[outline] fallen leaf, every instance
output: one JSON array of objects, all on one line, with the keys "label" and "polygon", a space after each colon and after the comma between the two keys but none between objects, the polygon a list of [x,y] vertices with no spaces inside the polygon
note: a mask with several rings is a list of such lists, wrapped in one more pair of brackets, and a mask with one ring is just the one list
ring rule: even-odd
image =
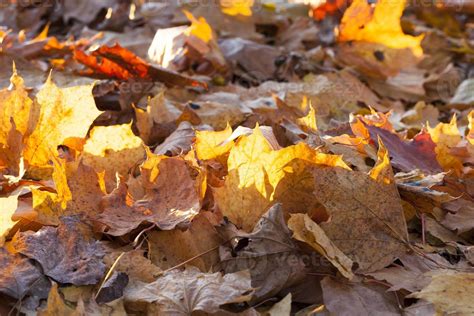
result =
[{"label": "fallen leaf", "polygon": [[35,105],[39,110],[35,129],[27,139],[25,145],[24,156],[26,161],[30,167],[41,168],[49,168],[48,163],[53,155],[57,155],[57,147],[62,144],[69,138],[84,138],[86,135],[93,121],[98,117],[101,112],[96,107],[92,93],[93,85],[64,88],[59,88],[52,82],[51,75],[43,87],[36,96]]},{"label": "fallen leaf", "polygon": [[400,315],[400,311],[398,307],[396,295],[392,293],[386,293],[384,288],[379,285],[372,285],[360,283],[350,283],[345,281],[333,279],[329,277],[325,277],[321,283],[323,290],[324,303],[327,309],[331,314],[344,315],[373,315],[377,314],[390,315]]},{"label": "fallen leaf", "polygon": [[104,254],[104,250],[102,244],[98,241],[91,239],[92,232],[88,226],[80,222],[79,218],[75,217],[63,217],[60,225],[56,228],[47,226],[36,232],[29,231],[20,233],[14,242],[14,246],[15,250],[24,255],[39,262],[45,274],[60,283],[68,283],[76,285],[82,285],[95,284],[101,279],[105,272],[105,266],[102,261]]},{"label": "fallen leaf", "polygon": [[466,273],[451,271],[443,271],[433,275],[430,284],[420,291],[412,294],[409,296],[426,300],[434,304],[437,313],[441,314],[445,313],[446,314],[469,315],[474,313],[474,305],[469,294],[473,292],[474,277],[474,273]]},{"label": "fallen leaf", "polygon": [[43,274],[40,268],[38,267],[26,257],[19,254],[15,254],[9,253],[3,246],[0,250],[0,292],[13,298],[18,299],[22,299],[27,295],[31,295],[35,296],[39,299],[43,299],[47,297],[46,293],[49,291],[50,283],[48,280]]},{"label": "fallen leaf", "polygon": [[[319,224],[329,238],[341,251],[359,265],[357,272],[371,272],[382,268],[388,265],[406,250],[407,230],[400,198],[395,184],[374,181],[369,175],[360,172],[356,172],[341,168],[319,166],[312,169],[314,180],[314,198],[324,206],[329,216],[329,220]],[[347,223],[352,223],[348,227]]]},{"label": "fallen leaf", "polygon": [[397,135],[384,129],[369,125],[368,128],[371,138],[374,142],[378,142],[378,138],[380,137],[386,147],[391,158],[391,163],[394,167],[406,172],[418,169],[429,174],[434,174],[443,171],[437,159],[435,151],[436,145],[433,141],[428,133],[422,132],[416,135],[412,141],[404,141]]},{"label": "fallen leaf", "polygon": [[420,45],[424,35],[416,37],[404,34],[401,27],[400,21],[406,2],[404,1],[391,2],[387,0],[380,1],[375,5],[375,9],[368,3],[362,0],[355,0],[345,12],[339,27],[339,41],[362,41],[380,43],[390,47],[399,49],[406,48],[410,48],[415,55],[421,56],[423,51]]},{"label": "fallen leaf", "polygon": [[431,138],[436,145],[435,150],[437,159],[440,165],[446,170],[453,170],[460,173],[463,167],[463,165],[459,158],[451,154],[451,149],[456,147],[462,138],[459,131],[457,124],[456,116],[453,116],[452,120],[448,123],[439,123],[436,127],[432,128],[428,125],[428,133],[430,134]]},{"label": "fallen leaf", "polygon": [[276,204],[264,214],[252,233],[247,233],[239,231],[232,227],[226,227],[219,229],[231,242],[230,246],[221,246],[219,267],[227,273],[231,273],[248,269],[250,273],[252,287],[256,288],[254,299],[261,300],[274,296],[284,289],[303,282],[306,276],[306,268],[301,256],[301,252],[293,240],[283,217],[283,212],[280,204]]},{"label": "fallen leaf", "polygon": [[349,279],[353,278],[352,268],[353,262],[345,254],[340,251],[326,235],[324,231],[306,214],[292,214],[288,222],[288,226],[293,232],[293,238],[299,240],[308,244],[312,247],[319,253],[330,261],[340,272],[343,276]]},{"label": "fallen leaf", "polygon": [[186,154],[191,148],[192,143],[195,137],[195,130],[190,123],[186,122],[181,122],[177,129],[169,136],[166,138],[164,142],[155,148],[154,153],[160,155],[168,155],[172,156],[177,155]]},{"label": "fallen leaf", "polygon": [[105,182],[109,191],[115,184],[116,174],[127,176],[131,168],[144,160],[145,156],[145,149],[142,140],[138,137],[134,135],[129,124],[109,126],[97,126],[92,129],[89,137],[84,144],[83,161],[84,164],[91,167],[97,172],[105,172]]},{"label": "fallen leaf", "polygon": [[194,312],[217,313],[221,311],[221,305],[235,303],[242,303],[247,301],[252,297],[253,289],[250,285],[250,277],[248,272],[244,271],[223,275],[219,272],[212,274],[201,273],[196,267],[187,267],[185,271],[173,270],[167,273],[152,283],[145,283],[139,282],[132,284],[126,289],[125,298],[128,301],[133,301],[153,303],[158,303],[159,314],[188,315]]},{"label": "fallen leaf", "polygon": [[15,192],[6,197],[0,197],[0,247],[4,246],[5,241],[5,237],[13,227],[17,221],[12,220],[13,215],[17,209],[18,205],[18,199],[20,192]]},{"label": "fallen leaf", "polygon": [[145,173],[145,185],[147,192],[143,199],[134,202],[128,194],[128,189],[125,183],[119,182],[118,187],[110,194],[105,197],[102,203],[103,212],[97,215],[97,221],[108,226],[107,233],[116,236],[124,235],[136,228],[143,222],[155,223],[160,229],[167,230],[173,229],[178,225],[186,227],[201,209],[201,178],[193,179],[190,169],[182,158],[175,157],[157,156],[151,154],[142,166],[142,174]]},{"label": "fallen leaf", "polygon": [[[163,231],[154,231],[149,234],[150,250],[150,260],[163,270],[168,269],[185,262],[200,269],[203,272],[211,271],[213,267],[219,260],[218,247],[224,241],[206,216],[211,214],[199,213],[192,221],[187,230],[183,231],[178,229]],[[173,243],[174,247],[170,247]],[[195,260],[188,261],[193,258]]]},{"label": "fallen leaf", "polygon": [[342,168],[348,168],[340,156],[336,156],[319,153],[303,143],[277,150],[273,150],[257,126],[252,135],[241,137],[231,151],[228,160],[228,167],[229,173],[225,180],[224,187],[214,188],[214,196],[218,209],[236,225],[246,231],[251,231],[259,219],[274,202],[282,202],[285,214],[289,212],[315,212],[314,216],[325,217],[324,210],[322,215],[312,193],[314,185],[310,176],[305,176],[306,167],[317,164],[331,166],[338,166]]}]

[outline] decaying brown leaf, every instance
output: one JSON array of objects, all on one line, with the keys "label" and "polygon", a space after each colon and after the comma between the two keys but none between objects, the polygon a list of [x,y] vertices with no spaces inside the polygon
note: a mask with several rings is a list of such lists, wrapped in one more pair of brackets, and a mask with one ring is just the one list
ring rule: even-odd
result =
[{"label": "decaying brown leaf", "polygon": [[158,303],[158,312],[163,314],[182,315],[188,315],[194,312],[215,313],[221,311],[221,305],[235,303],[242,303],[247,301],[252,297],[253,289],[250,285],[250,280],[249,273],[245,271],[223,275],[218,272],[211,274],[207,274],[200,272],[196,267],[188,267],[185,271],[173,270],[167,273],[152,283],[146,283],[138,282],[129,286],[126,291],[125,296],[125,300],[153,303]]},{"label": "decaying brown leaf", "polygon": [[39,262],[45,274],[58,282],[79,285],[95,284],[101,279],[105,272],[105,266],[102,260],[104,254],[104,249],[101,243],[92,238],[92,233],[90,227],[80,222],[79,217],[63,217],[60,225],[56,228],[47,226],[36,232],[21,232],[15,240],[14,245],[15,251]]},{"label": "decaying brown leaf", "polygon": [[261,299],[270,297],[289,287],[293,286],[304,281],[307,270],[305,264],[301,258],[301,253],[298,247],[291,238],[290,232],[284,221],[282,207],[280,204],[276,204],[263,215],[256,227],[252,233],[247,233],[236,230],[233,226],[220,229],[225,237],[231,240],[230,246],[222,246],[220,249],[220,262],[219,266],[227,273],[249,269],[253,287],[256,288],[255,297]]}]

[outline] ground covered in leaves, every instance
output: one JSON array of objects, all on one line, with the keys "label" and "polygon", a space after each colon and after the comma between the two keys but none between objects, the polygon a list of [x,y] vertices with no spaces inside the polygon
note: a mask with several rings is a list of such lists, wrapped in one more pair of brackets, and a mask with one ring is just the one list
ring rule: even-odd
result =
[{"label": "ground covered in leaves", "polygon": [[0,10],[0,241],[0,315],[142,315],[474,315],[474,41],[473,1],[436,1],[436,5],[425,2],[342,0],[326,2],[237,0],[179,1],[101,0],[4,1]]}]

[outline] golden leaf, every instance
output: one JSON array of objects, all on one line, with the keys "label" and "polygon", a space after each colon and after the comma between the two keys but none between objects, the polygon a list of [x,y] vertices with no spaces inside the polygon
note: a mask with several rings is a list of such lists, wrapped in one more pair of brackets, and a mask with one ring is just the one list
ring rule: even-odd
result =
[{"label": "golden leaf", "polygon": [[105,172],[105,181],[109,192],[114,186],[116,173],[126,176],[133,166],[141,162],[145,156],[145,149],[142,140],[133,134],[130,123],[121,125],[107,126],[95,126],[90,133],[90,138],[86,140],[84,147],[83,160],[85,165],[91,166],[97,172]]},{"label": "golden leaf", "polygon": [[254,3],[254,0],[220,0],[221,11],[225,14],[233,16],[239,15],[248,16],[252,16],[252,7]]},{"label": "golden leaf", "polygon": [[313,192],[313,181],[306,171],[307,166],[317,164],[317,165],[336,166],[350,170],[340,156],[323,154],[316,151],[303,143],[277,150],[273,150],[257,125],[251,135],[241,137],[231,151],[228,160],[228,168],[229,172],[223,187],[216,188],[214,197],[218,207],[233,223],[246,231],[250,231],[273,202],[282,202],[285,212],[308,211],[316,212],[315,217],[324,218],[326,214],[320,214],[318,206],[314,203]]},{"label": "golden leaf", "polygon": [[4,245],[5,240],[5,236],[9,233],[10,230],[15,224],[17,222],[12,220],[12,216],[16,211],[18,206],[18,202],[19,192],[17,192],[5,197],[0,197],[0,247]]},{"label": "golden leaf", "polygon": [[317,125],[316,112],[312,105],[310,103],[309,107],[309,111],[307,115],[301,118],[297,119],[297,122],[300,127],[306,132],[317,132],[318,128]]},{"label": "golden leaf", "polygon": [[219,131],[196,131],[196,140],[194,145],[196,152],[197,158],[201,160],[208,160],[215,159],[224,165],[226,164],[226,154],[229,153],[233,146],[233,141],[223,144],[232,134],[232,128],[228,124],[225,130]]},{"label": "golden leaf", "polygon": [[53,171],[52,176],[55,187],[55,192],[51,192],[43,189],[32,189],[33,203],[34,210],[37,214],[37,221],[43,224],[51,224],[55,225],[59,224],[59,217],[65,215],[80,214],[78,213],[89,214],[99,211],[99,204],[104,194],[105,194],[103,180],[91,167],[85,165],[80,161],[74,161],[70,162],[54,157],[53,160]]},{"label": "golden leaf", "polygon": [[30,167],[35,167],[41,169],[46,168],[50,169],[48,163],[52,156],[57,156],[57,147],[69,138],[82,138],[86,136],[91,124],[101,112],[96,107],[92,93],[93,85],[78,86],[66,88],[59,88],[52,81],[50,76],[44,86],[37,95],[35,103],[39,110],[36,127],[26,141],[24,153],[24,157]]},{"label": "golden leaf", "polygon": [[455,114],[449,123],[439,123],[436,127],[432,128],[428,125],[427,128],[432,140],[436,145],[435,151],[436,153],[436,157],[440,165],[446,170],[453,170],[460,174],[463,167],[463,165],[460,159],[451,153],[451,149],[456,147],[462,139],[461,135],[457,126],[457,120]]},{"label": "golden leaf", "polygon": [[202,17],[196,18],[187,10],[183,10],[184,13],[188,20],[192,23],[184,33],[189,36],[194,36],[200,39],[206,43],[210,42],[214,38],[212,29],[208,23],[207,23],[206,19]]},{"label": "golden leaf", "polygon": [[404,34],[400,23],[400,19],[403,13],[406,1],[402,1],[380,0],[374,7],[365,0],[354,0],[351,5],[345,12],[339,28],[339,41],[362,41],[382,44],[388,47],[397,49],[410,48],[415,56],[419,56],[423,55],[423,51],[420,45],[424,35],[416,37]]},{"label": "golden leaf", "polygon": [[391,166],[388,151],[380,138],[378,140],[379,147],[377,155],[378,159],[376,165],[370,170],[369,175],[370,177],[378,182],[388,184],[393,183],[394,179],[393,171]]},{"label": "golden leaf", "polygon": [[30,114],[31,113],[33,101],[29,97],[24,85],[24,80],[17,74],[15,66],[10,80],[11,84],[11,88],[1,90],[0,93],[0,144],[7,144],[8,135],[13,126],[12,125],[12,119],[18,131],[22,134],[26,134],[32,130],[32,126],[34,123]]},{"label": "golden leaf", "polygon": [[469,130],[467,137],[466,137],[468,141],[471,145],[474,145],[474,110],[468,114],[469,128],[468,126]]}]

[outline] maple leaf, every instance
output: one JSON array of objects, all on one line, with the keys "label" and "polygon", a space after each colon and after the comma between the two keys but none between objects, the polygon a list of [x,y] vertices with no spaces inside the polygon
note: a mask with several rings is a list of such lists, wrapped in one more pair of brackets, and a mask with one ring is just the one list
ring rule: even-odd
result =
[{"label": "maple leaf", "polygon": [[0,292],[14,298],[19,299],[23,298],[28,293],[38,298],[36,299],[44,299],[50,287],[50,283],[42,273],[41,269],[31,262],[28,258],[18,254],[9,253],[3,246],[0,250]]},{"label": "maple leaf", "polygon": [[52,176],[55,187],[55,192],[51,192],[42,188],[32,188],[33,202],[33,207],[37,215],[36,219],[39,223],[56,225],[59,224],[61,216],[79,214],[93,214],[99,210],[99,203],[102,197],[105,193],[105,186],[104,179],[90,167],[83,164],[81,160],[69,162],[53,156],[53,171]]},{"label": "maple leaf", "polygon": [[222,234],[232,241],[231,246],[221,246],[220,251],[220,262],[218,267],[229,273],[249,269],[253,286],[256,290],[253,298],[260,300],[276,295],[286,288],[302,283],[305,279],[308,270],[301,258],[302,253],[296,244],[291,238],[291,234],[285,222],[281,205],[277,203],[263,215],[252,233],[247,233],[237,230],[232,226],[218,229]]},{"label": "maple leaf", "polygon": [[436,309],[437,313],[468,315],[474,313],[474,304],[469,298],[473,290],[474,280],[474,273],[466,273],[447,270],[440,271],[432,276],[432,279],[428,286],[427,286],[420,291],[412,294],[409,296],[426,300],[434,304]]},{"label": "maple leaf", "polygon": [[455,170],[459,175],[463,167],[463,165],[460,159],[452,154],[451,150],[457,146],[462,139],[457,124],[457,120],[455,115],[449,123],[440,123],[434,128],[428,126],[428,133],[430,134],[431,138],[436,145],[435,151],[436,153],[436,157],[441,166],[446,170]]},{"label": "maple leaf", "polygon": [[130,123],[121,125],[107,126],[96,126],[91,130],[89,138],[85,141],[82,158],[84,164],[91,167],[97,172],[105,172],[105,181],[108,191],[112,189],[115,182],[116,174],[126,176],[131,168],[141,162],[145,157],[145,149],[142,140],[133,134]]},{"label": "maple leaf", "polygon": [[375,9],[368,3],[364,0],[354,0],[350,6],[345,12],[339,27],[339,35],[338,39],[341,41],[362,41],[380,43],[390,47],[399,49],[404,48],[410,48],[415,55],[421,56],[423,51],[420,45],[423,35],[416,37],[404,34],[401,27],[400,21],[405,5],[405,1],[399,1],[381,0],[375,5]]},{"label": "maple leaf", "polygon": [[0,213],[0,247],[4,245],[5,240],[5,236],[9,233],[10,229],[15,225],[16,221],[12,220],[12,216],[17,209],[18,205],[18,198],[21,192],[21,191],[11,193],[8,197],[0,197],[1,212]]},{"label": "maple leaf", "polygon": [[328,311],[333,314],[342,315],[350,314],[363,315],[381,314],[388,315],[400,315],[399,308],[395,297],[390,293],[386,293],[386,289],[379,285],[374,285],[362,283],[353,283],[326,277],[321,282],[323,293],[324,301]]},{"label": "maple leaf", "polygon": [[101,279],[105,272],[105,266],[102,261],[104,254],[104,248],[100,242],[92,239],[92,232],[90,228],[79,220],[79,217],[63,217],[60,225],[56,228],[48,226],[41,229],[37,232],[28,231],[19,233],[14,242],[14,250],[26,256],[39,262],[43,270],[46,275],[61,283],[70,283],[76,285],[84,285],[95,284]]},{"label": "maple leaf", "polygon": [[349,169],[340,156],[330,155],[317,152],[305,144],[301,143],[278,150],[273,150],[269,143],[257,126],[250,136],[242,136],[230,152],[228,162],[229,173],[225,180],[224,187],[214,188],[214,197],[217,205],[223,214],[239,227],[246,231],[251,231],[258,220],[273,202],[282,202],[285,213],[292,212],[315,212],[314,216],[325,218],[325,213],[321,214],[312,194],[313,188],[313,183],[305,170],[308,166],[317,164],[319,165],[336,166]]},{"label": "maple leaf", "polygon": [[98,117],[101,112],[96,107],[94,99],[92,95],[92,85],[86,86],[80,86],[65,88],[59,88],[52,81],[51,75],[49,76],[44,86],[38,93],[35,100],[35,107],[38,112],[29,115],[37,115],[35,128],[25,142],[24,157],[29,166],[41,169],[46,167],[49,161],[53,155],[57,155],[57,147],[65,142],[68,138],[84,138],[86,135],[93,121]]},{"label": "maple leaf", "polygon": [[247,301],[252,297],[253,289],[250,285],[250,277],[248,272],[244,271],[223,275],[219,272],[211,274],[201,273],[196,267],[187,267],[185,271],[173,270],[151,283],[136,282],[127,288],[125,295],[126,300],[142,302],[157,303],[159,314],[185,315],[189,315],[194,312],[215,313],[221,311],[220,305],[235,303],[242,303]]},{"label": "maple leaf", "polygon": [[[151,232],[149,236],[151,253],[150,260],[162,269],[168,269],[194,258],[196,258],[187,264],[197,267],[203,272],[210,271],[213,266],[219,261],[218,247],[224,241],[221,235],[219,235],[209,218],[213,217],[208,213],[199,213],[192,221],[188,228],[184,231],[179,229],[158,231]],[[170,247],[171,243],[176,246]],[[201,256],[202,252],[207,254]]]},{"label": "maple leaf", "polygon": [[186,226],[201,209],[201,191],[203,178],[199,177],[195,179],[191,176],[191,170],[182,158],[153,155],[149,154],[148,158],[141,167],[144,179],[143,184],[147,191],[143,199],[135,201],[131,200],[125,183],[120,182],[115,190],[104,198],[102,204],[103,212],[97,215],[97,220],[108,227],[107,233],[116,236],[125,234],[136,228],[143,222],[149,222],[154,223],[163,230],[169,230],[174,228],[178,225]]},{"label": "maple leaf", "polygon": [[[317,166],[311,169],[314,177],[314,196],[326,209],[329,215],[329,220],[319,224],[329,238],[341,251],[359,265],[358,271],[374,271],[390,264],[396,257],[405,252],[405,244],[407,240],[407,230],[400,197],[394,182],[388,183],[385,177],[373,179],[370,175],[360,172],[356,172],[338,167],[331,167]],[[382,149],[380,157],[386,159]],[[346,224],[350,222],[350,227]]]},{"label": "maple leaf", "polygon": [[252,14],[252,7],[254,4],[254,0],[220,0],[221,11],[225,14],[232,16],[240,15],[245,16],[251,16]]},{"label": "maple leaf", "polygon": [[232,129],[229,124],[225,129],[221,131],[197,131],[194,146],[196,153],[198,159],[203,160],[210,160],[215,159],[223,165],[227,165],[227,157],[229,153],[233,146],[233,141],[226,142],[226,140],[230,138],[232,134]]}]

